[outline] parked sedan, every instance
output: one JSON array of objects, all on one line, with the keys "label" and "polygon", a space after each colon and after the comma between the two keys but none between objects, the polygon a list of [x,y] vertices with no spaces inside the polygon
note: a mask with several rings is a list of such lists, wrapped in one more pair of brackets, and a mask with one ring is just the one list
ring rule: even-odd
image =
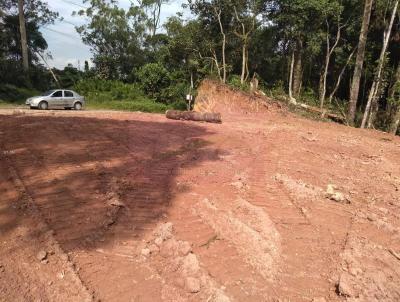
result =
[{"label": "parked sedan", "polygon": [[28,105],[32,108],[38,108],[42,110],[53,109],[69,109],[73,108],[76,110],[80,110],[84,107],[85,103],[84,97],[75,92],[71,90],[50,90],[39,96],[28,98],[26,101],[26,105]]}]

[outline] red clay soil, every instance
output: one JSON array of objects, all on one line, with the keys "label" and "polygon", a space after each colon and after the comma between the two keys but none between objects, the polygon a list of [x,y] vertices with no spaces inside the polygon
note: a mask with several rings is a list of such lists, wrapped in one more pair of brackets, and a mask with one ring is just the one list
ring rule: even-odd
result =
[{"label": "red clay soil", "polygon": [[342,301],[400,301],[400,138],[373,131],[361,130],[330,123],[315,122],[276,111],[265,111],[253,114],[225,115],[222,125],[167,120],[164,116],[137,113],[53,111],[22,111],[2,110],[0,116],[0,301]]}]

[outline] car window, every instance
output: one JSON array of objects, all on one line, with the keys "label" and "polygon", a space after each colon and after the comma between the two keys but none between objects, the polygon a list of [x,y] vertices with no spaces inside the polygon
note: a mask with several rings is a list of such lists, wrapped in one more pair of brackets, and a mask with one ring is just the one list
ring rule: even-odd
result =
[{"label": "car window", "polygon": [[52,97],[62,97],[62,91],[61,90],[59,91],[55,91],[52,95]]},{"label": "car window", "polygon": [[73,97],[73,93],[70,91],[64,91],[64,96],[67,97]]}]

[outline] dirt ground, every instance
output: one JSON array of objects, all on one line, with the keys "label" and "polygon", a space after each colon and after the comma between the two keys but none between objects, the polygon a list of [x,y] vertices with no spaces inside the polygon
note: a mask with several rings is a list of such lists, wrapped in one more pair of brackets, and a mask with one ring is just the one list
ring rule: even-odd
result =
[{"label": "dirt ground", "polygon": [[301,301],[400,301],[400,138],[373,131],[361,130],[330,123],[315,122],[278,111],[226,116],[222,125],[171,121],[160,115],[112,112],[36,111],[0,110],[0,301]]}]

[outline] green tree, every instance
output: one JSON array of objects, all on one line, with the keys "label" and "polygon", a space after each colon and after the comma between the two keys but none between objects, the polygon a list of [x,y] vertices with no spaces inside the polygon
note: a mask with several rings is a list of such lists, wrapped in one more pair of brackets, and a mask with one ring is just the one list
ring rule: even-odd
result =
[{"label": "green tree", "polygon": [[[119,7],[115,1],[111,0],[91,0],[89,8],[79,11],[77,14],[85,17],[90,20],[88,24],[78,27],[77,30],[80,34],[84,43],[90,46],[94,57],[93,60],[95,64],[97,75],[106,79],[121,79],[126,80],[131,73],[133,68],[137,68],[144,64],[144,54],[141,45],[144,41],[145,25],[146,18],[142,9],[138,6],[132,5],[127,11]],[[84,2],[89,4],[87,0]]]},{"label": "green tree", "polygon": [[162,91],[170,85],[170,74],[166,68],[159,63],[148,63],[140,68],[137,73],[137,76],[145,92],[150,96],[162,102]]}]

